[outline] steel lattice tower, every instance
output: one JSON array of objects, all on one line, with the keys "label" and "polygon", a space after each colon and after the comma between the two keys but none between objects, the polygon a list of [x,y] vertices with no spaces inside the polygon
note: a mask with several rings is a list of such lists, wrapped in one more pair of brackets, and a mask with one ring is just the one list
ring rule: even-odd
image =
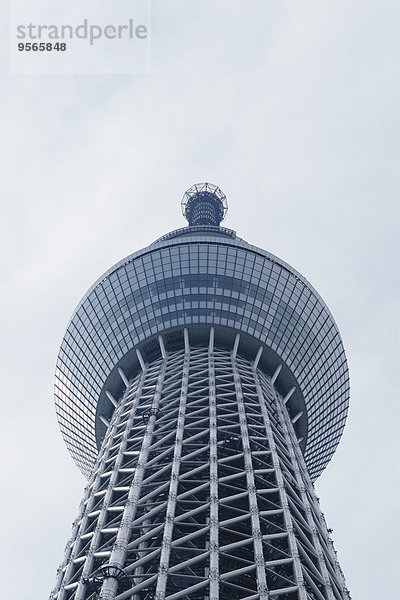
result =
[{"label": "steel lattice tower", "polygon": [[340,439],[347,413],[349,389],[347,364],[340,336],[328,308],[308,282],[282,260],[239,239],[233,231],[219,226],[227,210],[225,194],[212,184],[198,184],[186,192],[181,206],[190,226],[170,233],[114,266],[91,288],[76,309],[63,340],[56,369],[56,406],[61,430],[71,453],[89,480],[50,600],[205,600],[230,599],[253,600],[346,600],[350,598],[312,483],[329,461]]}]

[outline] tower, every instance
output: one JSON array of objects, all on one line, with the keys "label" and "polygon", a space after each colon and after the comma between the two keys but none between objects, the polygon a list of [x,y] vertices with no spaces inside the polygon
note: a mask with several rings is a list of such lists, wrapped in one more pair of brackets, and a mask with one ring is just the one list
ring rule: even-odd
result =
[{"label": "tower", "polygon": [[306,279],[279,258],[240,239],[235,232],[220,225],[227,211],[226,197],[218,187],[207,183],[194,185],[184,195],[181,208],[189,226],[171,232],[113,266],[91,287],[74,312],[61,345],[56,370],[55,399],[60,428],[72,456],[88,481],[50,600],[231,600],[346,600],[350,598],[312,483],[327,465],[342,435],[348,407],[349,383],[346,359],[338,329],[326,305]]}]

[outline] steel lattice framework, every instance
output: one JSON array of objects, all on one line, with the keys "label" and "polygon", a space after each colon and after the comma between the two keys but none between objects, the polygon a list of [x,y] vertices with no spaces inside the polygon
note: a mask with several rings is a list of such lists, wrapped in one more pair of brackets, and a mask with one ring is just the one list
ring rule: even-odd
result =
[{"label": "steel lattice framework", "polygon": [[252,363],[238,355],[239,333],[231,352],[214,346],[214,328],[210,329],[209,347],[191,347],[187,328],[184,348],[168,353],[160,337],[162,357],[143,366],[143,370],[128,385],[116,409],[104,440],[97,464],[87,488],[52,598],[56,600],[87,600],[98,597],[104,600],[136,600],[221,599],[264,600],[277,597],[287,600],[341,600],[349,598],[341,571],[283,398],[276,390],[273,379],[257,368],[257,359]]}]

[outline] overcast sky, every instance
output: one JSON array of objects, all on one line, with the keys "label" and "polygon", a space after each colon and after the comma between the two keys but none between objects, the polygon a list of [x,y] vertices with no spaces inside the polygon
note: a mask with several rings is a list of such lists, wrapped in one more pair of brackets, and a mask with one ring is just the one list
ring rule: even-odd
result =
[{"label": "overcast sky", "polygon": [[[182,193],[195,182],[209,181],[221,187],[228,197],[229,211],[225,225],[236,230],[239,236],[278,255],[306,276],[324,298],[338,323],[348,356],[352,386],[350,417],[337,453],[316,486],[354,600],[390,599],[398,593],[399,537],[399,328],[400,288],[398,276],[399,248],[399,51],[400,5],[398,0],[292,0],[153,0],[152,67],[151,75],[103,76],[10,76],[7,72],[6,42],[2,41],[1,160],[1,245],[2,267],[0,309],[2,341],[1,496],[1,597],[10,600],[42,600],[49,596],[85,483],[68,454],[58,430],[53,405],[53,374],[58,349],[72,311],[89,286],[112,264],[170,230],[184,225],[179,206]],[[3,5],[2,40],[7,38],[7,14]]]}]

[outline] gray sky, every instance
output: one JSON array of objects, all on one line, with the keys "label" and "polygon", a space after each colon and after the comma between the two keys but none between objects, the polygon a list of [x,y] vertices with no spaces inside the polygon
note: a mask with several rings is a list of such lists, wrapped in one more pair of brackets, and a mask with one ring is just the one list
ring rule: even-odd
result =
[{"label": "gray sky", "polygon": [[[179,205],[183,192],[195,182],[212,181],[225,191],[230,206],[226,224],[248,241],[275,253],[305,275],[324,298],[337,321],[347,351],[352,384],[350,417],[337,453],[316,486],[354,600],[393,598],[397,589],[400,481],[398,472],[400,407],[398,395],[399,327],[398,235],[399,93],[399,39],[400,5],[397,0],[310,1],[224,0],[153,0],[152,74],[135,76],[9,76],[6,58],[2,58],[1,159],[1,243],[2,269],[0,307],[2,342],[1,496],[1,543],[2,597],[12,600],[43,600],[51,590],[85,483],[64,447],[55,419],[52,395],[55,358],[70,315],[87,288],[113,263],[170,230],[184,225]],[[7,34],[6,10],[3,6],[2,40]]]}]

